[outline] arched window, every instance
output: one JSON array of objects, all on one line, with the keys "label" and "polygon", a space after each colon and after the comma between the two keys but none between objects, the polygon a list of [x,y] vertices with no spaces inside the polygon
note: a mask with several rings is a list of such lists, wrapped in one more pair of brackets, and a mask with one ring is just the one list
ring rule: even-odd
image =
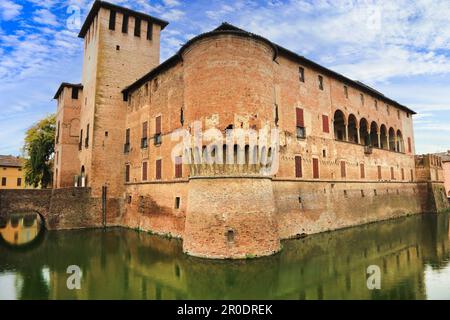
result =
[{"label": "arched window", "polygon": [[368,123],[366,119],[364,118],[363,117],[360,121],[360,127],[359,129],[361,142],[360,143],[366,146],[369,146],[370,144],[370,135],[368,129]]},{"label": "arched window", "polygon": [[395,139],[395,130],[391,127],[389,130],[389,149],[390,151],[394,151],[396,150]]},{"label": "arched window", "polygon": [[403,152],[405,151],[403,138],[402,134],[400,130],[398,130],[397,133],[397,151],[399,152]]},{"label": "arched window", "polygon": [[348,120],[348,138],[349,142],[358,143],[359,143],[358,138],[357,125],[357,121],[356,117],[352,114],[350,114]]},{"label": "arched window", "polygon": [[377,123],[373,121],[371,124],[370,131],[370,140],[371,146],[373,146],[378,148],[380,147],[378,141],[378,127]]},{"label": "arched window", "polygon": [[334,135],[336,140],[343,141],[347,140],[346,138],[346,134],[345,125],[346,125],[345,121],[345,117],[342,111],[341,110],[337,110],[334,114],[333,125],[334,123]]},{"label": "arched window", "polygon": [[388,143],[388,139],[386,126],[383,123],[380,128],[380,140],[381,144],[380,148],[385,149],[387,149]]}]

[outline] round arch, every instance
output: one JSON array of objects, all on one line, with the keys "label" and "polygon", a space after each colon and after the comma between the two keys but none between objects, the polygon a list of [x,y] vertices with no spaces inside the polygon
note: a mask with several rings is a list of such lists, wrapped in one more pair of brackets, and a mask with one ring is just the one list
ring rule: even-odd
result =
[{"label": "round arch", "polygon": [[396,150],[395,137],[395,130],[391,127],[390,126],[388,133],[389,145],[389,149],[390,151],[394,151]]},{"label": "round arch", "polygon": [[370,144],[370,135],[369,131],[368,122],[365,118],[362,118],[360,121],[359,129],[360,137],[361,142],[360,143],[366,146],[369,146]]},{"label": "round arch", "polygon": [[380,147],[379,142],[378,135],[379,131],[378,128],[378,124],[374,121],[371,122],[370,131],[370,145],[375,147],[378,148]]},{"label": "round arch", "polygon": [[347,140],[346,133],[346,118],[344,114],[341,110],[339,110],[339,109],[335,111],[333,120],[334,134],[335,139],[341,141],[345,141]]},{"label": "round arch", "polygon": [[358,122],[356,117],[354,114],[350,114],[348,118],[348,141],[354,143],[359,143],[358,136]]},{"label": "round arch", "polygon": [[384,149],[388,149],[388,135],[386,126],[383,123],[380,127],[380,144],[381,142],[380,148]]},{"label": "round arch", "polygon": [[399,130],[397,130],[397,150],[398,152],[402,152],[403,153],[405,151],[404,146],[403,136],[401,131]]}]

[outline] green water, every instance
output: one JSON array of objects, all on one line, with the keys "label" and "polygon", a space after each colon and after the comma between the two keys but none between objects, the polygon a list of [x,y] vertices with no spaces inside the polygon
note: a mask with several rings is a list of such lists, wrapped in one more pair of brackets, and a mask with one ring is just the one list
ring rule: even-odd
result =
[{"label": "green water", "polygon": [[[283,242],[283,252],[271,257],[241,261],[214,261],[188,257],[182,253],[181,241],[164,239],[131,230],[122,229],[46,232],[38,235],[35,240],[18,246],[1,241],[0,250],[0,299],[450,299],[450,236],[448,215],[422,215],[384,222]],[[369,290],[367,286],[367,268],[373,264],[380,268],[381,289]],[[78,265],[82,272],[79,290],[68,290],[67,283],[69,265]]]}]

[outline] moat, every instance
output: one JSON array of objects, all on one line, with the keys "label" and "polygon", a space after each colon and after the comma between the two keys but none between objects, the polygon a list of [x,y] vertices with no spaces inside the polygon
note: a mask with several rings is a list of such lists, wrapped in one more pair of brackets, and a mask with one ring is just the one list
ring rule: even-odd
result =
[{"label": "moat", "polygon": [[[222,261],[193,258],[182,253],[181,241],[176,239],[166,239],[143,232],[118,228],[105,230],[57,231],[39,231],[39,219],[28,216],[11,218],[0,225],[0,300],[7,299],[450,299],[450,245],[449,214],[435,215],[420,215],[310,236],[303,239],[283,241],[283,249],[279,254],[269,257],[236,261]],[[80,290],[68,290],[67,285],[67,268],[71,265],[79,266],[82,273]],[[368,290],[367,285],[367,267],[377,265],[381,272],[381,290]]]}]

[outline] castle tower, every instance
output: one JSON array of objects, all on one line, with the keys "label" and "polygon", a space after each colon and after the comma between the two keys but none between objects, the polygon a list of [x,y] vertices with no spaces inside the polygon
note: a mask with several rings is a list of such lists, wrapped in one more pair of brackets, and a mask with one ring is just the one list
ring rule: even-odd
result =
[{"label": "castle tower", "polygon": [[83,88],[81,84],[62,83],[56,93],[53,99],[57,100],[56,129],[55,147],[53,188],[64,188],[74,186],[74,176],[78,175],[79,165],[79,161],[77,156],[78,148],[80,122],[79,121]]},{"label": "castle tower", "polygon": [[82,78],[83,92],[83,97],[80,115],[80,130],[79,173],[85,177],[85,185],[92,189],[92,195],[95,199],[100,197],[104,186],[108,187],[108,198],[118,198],[122,196],[124,183],[123,161],[124,151],[126,106],[121,91],[130,84],[158,65],[160,57],[160,32],[168,23],[156,18],[102,1],[96,1],[82,26],[79,37],[84,39],[84,57]]}]

